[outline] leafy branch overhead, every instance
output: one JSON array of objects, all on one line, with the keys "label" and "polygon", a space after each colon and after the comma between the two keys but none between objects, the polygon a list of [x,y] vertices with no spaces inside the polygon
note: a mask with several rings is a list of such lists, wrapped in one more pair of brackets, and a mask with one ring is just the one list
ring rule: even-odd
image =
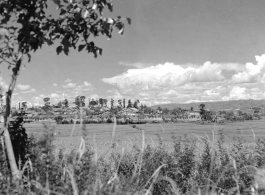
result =
[{"label": "leafy branch overhead", "polygon": [[[124,21],[131,23],[130,19],[119,16],[114,18],[103,17],[103,11],[105,7],[111,11],[113,10],[112,0],[52,0],[57,5],[58,17],[47,14],[48,4],[48,0],[0,0],[0,63],[8,63],[8,68],[12,68],[12,78],[6,94],[6,105],[4,117],[4,139],[9,163],[13,178],[19,178],[20,176],[16,162],[8,129],[8,123],[11,110],[11,100],[12,96],[23,60],[23,56],[27,56],[29,61],[31,60],[31,52],[40,49],[45,44],[52,45],[59,40],[60,45],[56,49],[57,55],[63,52],[68,56],[70,48],[77,49],[80,51],[86,49],[88,53],[93,53],[95,57],[102,54],[102,49],[96,46],[89,38],[92,36],[96,37],[100,35],[104,35],[111,39],[113,28],[116,28],[121,35],[124,31]],[[46,107],[49,108],[49,100],[45,98]],[[83,105],[83,96],[77,104]]]},{"label": "leafy branch overhead", "polygon": [[41,48],[43,44],[53,45],[55,40],[60,40],[60,44],[56,49],[57,54],[63,52],[68,56],[70,48],[78,49],[78,51],[87,50],[88,53],[93,53],[96,58],[98,54],[102,55],[102,49],[98,47],[91,41],[88,39],[92,36],[96,37],[100,35],[104,35],[111,39],[113,30],[115,27],[121,35],[124,33],[124,20],[131,24],[131,19],[119,16],[115,18],[103,17],[103,11],[105,7],[112,12],[113,8],[112,0],[53,0],[57,7],[60,16],[56,18],[52,15],[47,16],[46,11],[48,7],[47,0],[2,0],[0,3],[0,13],[1,17],[0,26],[0,53],[1,62],[7,62],[11,67],[13,61],[18,57],[19,53],[28,55],[29,62],[31,58],[30,51],[35,51],[40,48]]}]

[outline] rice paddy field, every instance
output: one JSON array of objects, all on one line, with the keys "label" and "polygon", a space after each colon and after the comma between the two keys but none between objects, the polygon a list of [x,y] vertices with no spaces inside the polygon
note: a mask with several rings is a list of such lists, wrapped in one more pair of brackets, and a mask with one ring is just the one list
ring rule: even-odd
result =
[{"label": "rice paddy field", "polygon": [[[146,124],[134,125],[137,127],[135,128],[131,125],[117,125],[115,129],[115,138],[125,140],[141,137],[142,130],[144,130],[146,139],[150,138],[154,140],[157,138],[158,133],[165,142],[170,141],[173,134],[176,136],[182,136],[186,134],[190,136],[207,136],[211,137],[213,133],[218,137],[218,131],[222,129],[227,139],[232,139],[236,135],[240,135],[249,140],[253,139],[253,134],[255,134],[255,137],[265,137],[265,119],[260,120],[256,120],[240,122],[235,122],[227,123],[223,125],[211,124],[206,124],[204,125],[192,123],[173,123],[151,124]],[[70,137],[71,133],[73,137],[77,137],[82,136],[85,130],[87,135],[99,141],[106,141],[111,139],[112,134],[114,126],[113,124],[88,124],[83,127],[79,124],[74,125],[70,124],[62,124],[58,125],[55,123],[47,123],[49,128],[53,128],[56,137],[62,139]],[[24,126],[29,134],[39,135],[43,133],[44,127],[44,123],[25,123]]]},{"label": "rice paddy field", "polygon": [[[73,125],[58,125],[54,123],[36,123],[24,124],[28,134],[33,134],[38,137],[48,131],[55,137],[51,143],[51,154],[55,157],[49,166],[53,166],[48,173],[55,176],[51,178],[50,184],[53,178],[60,182],[64,179],[57,179],[58,173],[64,171],[63,166],[65,162],[75,166],[77,182],[81,192],[84,182],[91,182],[92,187],[96,185],[95,181],[107,181],[107,190],[113,190],[116,184],[115,193],[104,193],[108,194],[152,194],[156,195],[165,194],[233,194],[241,190],[243,194],[247,194],[251,190],[264,192],[264,169],[258,169],[264,166],[265,158],[265,143],[256,141],[257,138],[265,138],[264,128],[265,120],[261,120],[227,123],[223,125],[209,124],[205,125],[190,123],[173,123],[130,125],[100,124],[91,124],[83,126],[79,124]],[[37,170],[46,170],[47,162],[41,160],[34,164]],[[147,192],[146,186],[155,175],[160,179],[154,179],[152,193]],[[142,170],[137,174],[142,183],[129,183],[134,181],[134,170]],[[208,192],[211,185],[217,190],[221,189],[226,193],[216,193]],[[173,140],[172,135],[176,137],[186,135],[192,139]],[[241,137],[246,141],[232,141],[234,136]],[[174,188],[173,193],[162,193],[165,189],[170,190]],[[82,161],[75,161],[79,155],[83,155]],[[69,179],[62,186],[72,185]],[[217,141],[221,129],[224,135]],[[61,190],[70,189],[68,194],[72,194],[71,186]],[[41,181],[43,187],[47,183],[46,179]],[[105,190],[101,184],[100,190]],[[213,181],[212,185],[206,181]],[[209,140],[204,142],[203,137]],[[169,179],[164,181],[160,178]],[[138,193],[130,193],[134,191]]]},{"label": "rice paddy field", "polygon": [[[130,143],[141,143],[142,135],[142,131],[144,131],[146,143],[157,143],[158,139],[158,134],[164,143],[172,143],[172,135],[179,136],[184,136],[185,134],[190,137],[198,138],[203,137],[209,138],[210,140],[218,138],[219,130],[223,129],[224,134],[228,142],[232,140],[234,136],[240,136],[250,142],[251,142],[258,138],[265,138],[265,119],[261,120],[256,120],[240,122],[235,122],[227,123],[223,125],[211,124],[204,125],[192,123],[173,123],[151,124],[146,124],[136,125],[136,129],[131,125],[117,125],[115,128],[115,140],[119,142]],[[47,123],[49,129],[54,129],[55,145],[61,148],[77,148],[79,145],[81,136],[86,135],[87,139],[99,145],[106,144],[111,140],[114,126],[114,124],[88,124],[82,127],[79,123],[75,125],[69,124],[58,125],[55,123]],[[28,135],[33,134],[38,137],[44,132],[45,128],[43,123],[28,123],[23,126],[26,128]]]}]

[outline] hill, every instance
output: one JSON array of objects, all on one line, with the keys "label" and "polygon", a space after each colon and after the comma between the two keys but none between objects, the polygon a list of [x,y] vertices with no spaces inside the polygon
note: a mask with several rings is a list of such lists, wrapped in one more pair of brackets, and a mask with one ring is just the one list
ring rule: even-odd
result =
[{"label": "hill", "polygon": [[207,102],[197,102],[185,104],[174,103],[157,105],[152,106],[151,108],[156,109],[160,106],[162,108],[166,108],[171,109],[179,107],[183,109],[189,109],[193,106],[194,110],[198,110],[199,108],[197,107],[201,104],[205,104],[205,108],[214,111],[219,111],[225,109],[243,109],[255,107],[265,108],[265,100],[258,100],[250,99],[248,100],[235,100],[227,101]]}]

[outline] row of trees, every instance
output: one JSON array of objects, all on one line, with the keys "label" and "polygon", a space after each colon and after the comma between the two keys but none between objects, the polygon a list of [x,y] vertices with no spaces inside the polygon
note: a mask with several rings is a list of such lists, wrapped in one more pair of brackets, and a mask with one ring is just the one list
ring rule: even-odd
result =
[{"label": "row of trees", "polygon": [[[119,99],[117,102],[118,107],[123,108],[139,108],[139,104],[140,102],[138,99],[133,102],[129,99],[126,107],[126,101],[124,97],[123,99]],[[91,100],[89,97],[88,106],[88,107],[92,107],[96,106],[105,107],[107,106],[108,100],[103,98],[95,99],[92,98]],[[86,98],[85,96],[78,96],[74,99],[76,100],[73,102],[78,108],[80,107],[84,107],[86,106],[85,102]],[[62,101],[59,101],[55,107],[61,108],[65,108],[69,107],[69,101],[66,99]],[[44,107],[48,107],[51,106],[49,97],[46,97],[43,99],[44,103]],[[116,107],[114,105],[115,102],[114,99],[111,99],[110,102],[110,107],[112,108]],[[27,102],[22,102],[26,105],[23,106],[23,108],[27,108],[26,103]]]},{"label": "row of trees", "polygon": [[[112,112],[116,113],[124,108],[138,108],[141,113],[148,114],[154,114],[173,115],[177,115],[186,113],[188,111],[194,111],[194,109],[192,106],[189,110],[180,108],[179,107],[171,109],[158,107],[157,109],[153,109],[143,104],[139,105],[140,101],[138,99],[133,102],[129,99],[126,106],[125,99],[118,99],[118,104],[115,108],[114,103],[114,99],[110,99],[110,107]],[[236,120],[237,118],[247,120],[252,120],[253,117],[260,118],[259,113],[260,108],[256,108],[253,115],[245,113],[239,110],[237,116],[231,111],[220,111],[218,112],[206,110],[204,104],[200,104],[198,108],[199,108],[199,112],[203,120],[208,120],[206,121],[214,120],[215,115],[221,116],[227,120]],[[93,110],[95,114],[99,113],[101,108],[107,106],[108,99],[101,98],[94,100],[93,98],[88,100],[88,107]],[[76,96],[74,103],[77,107],[77,108],[81,107],[85,107],[85,102],[86,96]],[[45,111],[51,110],[50,97],[43,98],[44,103],[43,107]],[[59,102],[55,107],[60,108],[65,108],[69,107],[69,103],[67,99]],[[27,109],[27,102],[21,102],[21,109]]]}]

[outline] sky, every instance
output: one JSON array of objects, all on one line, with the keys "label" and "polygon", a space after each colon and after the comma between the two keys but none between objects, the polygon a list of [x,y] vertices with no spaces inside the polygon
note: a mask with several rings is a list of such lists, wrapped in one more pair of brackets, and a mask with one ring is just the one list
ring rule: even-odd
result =
[{"label": "sky", "polygon": [[[114,31],[113,38],[109,40],[105,37],[93,39],[96,44],[103,49],[103,55],[96,58],[84,51],[80,52],[71,49],[68,56],[63,54],[57,55],[56,50],[57,44],[50,46],[46,46],[32,54],[32,59],[29,64],[25,58],[24,65],[19,76],[12,101],[14,106],[23,101],[27,101],[29,105],[43,105],[43,97],[51,97],[51,103],[55,104],[66,98],[72,103],[77,95],[85,95],[86,99],[99,97],[116,100],[123,98],[134,100],[139,99],[141,103],[151,106],[156,104],[173,103],[183,103],[207,101],[221,101],[243,99],[265,99],[265,12],[265,0],[168,0],[164,1],[158,0],[113,0],[114,8],[114,13],[105,12],[104,16],[111,17],[119,15],[132,18],[132,25],[125,25],[125,32],[123,36]],[[11,72],[4,63],[0,65],[0,84],[5,90],[11,79]],[[50,1],[49,6],[49,12],[56,14],[56,6]]]}]

